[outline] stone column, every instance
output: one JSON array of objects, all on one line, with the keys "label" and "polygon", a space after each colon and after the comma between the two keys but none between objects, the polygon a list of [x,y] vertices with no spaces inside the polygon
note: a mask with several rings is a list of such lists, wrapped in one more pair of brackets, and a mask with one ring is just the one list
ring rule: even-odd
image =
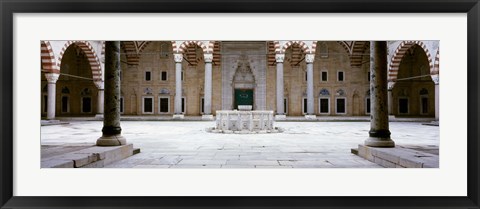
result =
[{"label": "stone column", "polygon": [[370,41],[370,65],[371,79],[370,83],[371,101],[371,128],[369,132],[369,137],[365,142],[365,146],[378,147],[394,147],[395,145],[394,141],[390,137],[388,114],[388,102],[387,93],[388,89],[387,76],[387,41]]},{"label": "stone column", "polygon": [[285,54],[275,54],[277,72],[276,75],[276,95],[277,115],[274,117],[277,119],[285,119],[286,117],[284,107],[284,81],[283,64],[285,56]]},{"label": "stone column", "polygon": [[121,135],[120,118],[120,41],[106,41],[105,46],[105,82],[104,115],[103,126],[102,131],[103,135],[96,142],[97,146],[117,146],[126,144],[126,139]]},{"label": "stone column", "polygon": [[209,53],[210,54],[204,54],[205,67],[205,71],[204,92],[204,115],[202,115],[202,119],[207,120],[213,120],[213,116],[211,112],[212,110],[211,106],[212,102],[212,66],[213,54]]},{"label": "stone column", "polygon": [[183,54],[179,53],[181,54],[174,54],[174,58],[176,71],[175,78],[176,76],[176,84],[175,86],[176,90],[174,102],[174,114],[173,118],[181,119],[183,118],[182,107],[182,82],[181,78],[182,68]]},{"label": "stone column", "polygon": [[394,83],[392,82],[388,82],[388,113],[389,115],[393,115],[393,94],[392,92]]},{"label": "stone column", "polygon": [[56,93],[56,83],[58,79],[60,74],[54,73],[46,73],[45,76],[47,80],[48,84],[48,88],[47,105],[47,118],[48,120],[52,120],[55,119],[55,115]]},{"label": "stone column", "polygon": [[313,68],[314,54],[306,54],[305,59],[305,60],[307,64],[307,113],[306,118],[311,119],[315,118],[314,111],[314,105],[313,86]]},{"label": "stone column", "polygon": [[435,116],[435,120],[438,121],[439,121],[439,76],[438,74],[436,75],[432,75],[432,79],[435,85]]},{"label": "stone column", "polygon": [[95,81],[94,83],[98,89],[97,104],[97,112],[96,117],[99,118],[103,118],[104,108],[104,82],[102,81]]}]

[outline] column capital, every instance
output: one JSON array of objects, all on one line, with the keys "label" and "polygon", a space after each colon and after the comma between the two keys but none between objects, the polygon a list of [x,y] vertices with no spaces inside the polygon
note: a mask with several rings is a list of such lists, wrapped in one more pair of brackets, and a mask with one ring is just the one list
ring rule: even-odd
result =
[{"label": "column capital", "polygon": [[283,63],[284,62],[285,54],[276,54],[275,57],[276,62],[279,63]]},{"label": "column capital", "polygon": [[97,90],[104,90],[104,81],[98,80],[100,81],[94,81],[95,86],[99,89]]},{"label": "column capital", "polygon": [[306,63],[313,63],[314,61],[315,54],[307,54],[306,53],[305,58]]},{"label": "column capital", "polygon": [[55,73],[45,73],[45,76],[48,82],[48,83],[53,84],[55,84],[59,77],[59,74]]},{"label": "column capital", "polygon": [[393,89],[395,83],[393,82],[388,82],[387,87],[388,85],[387,90],[390,91]]},{"label": "column capital", "polygon": [[208,53],[204,54],[204,61],[207,63],[211,63],[213,60],[213,54],[211,53]]},{"label": "column capital", "polygon": [[179,63],[183,61],[183,54],[179,53],[175,53],[174,55],[174,59],[176,63]]},{"label": "column capital", "polygon": [[431,77],[435,85],[439,85],[439,75],[437,74],[435,75],[431,75]]}]

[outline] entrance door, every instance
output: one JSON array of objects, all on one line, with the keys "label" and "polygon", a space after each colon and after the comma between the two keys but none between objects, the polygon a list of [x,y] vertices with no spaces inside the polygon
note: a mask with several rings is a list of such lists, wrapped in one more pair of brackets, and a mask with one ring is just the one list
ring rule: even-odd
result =
[{"label": "entrance door", "polygon": [[234,109],[238,109],[238,105],[251,105],[253,110],[253,89],[235,89],[235,97]]}]

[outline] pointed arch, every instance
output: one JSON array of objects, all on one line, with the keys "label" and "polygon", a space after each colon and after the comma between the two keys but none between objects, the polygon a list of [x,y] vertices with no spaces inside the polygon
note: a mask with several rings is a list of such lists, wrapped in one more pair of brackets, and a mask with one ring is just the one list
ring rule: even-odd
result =
[{"label": "pointed arch", "polygon": [[349,55],[351,55],[352,51],[352,46],[354,42],[352,41],[335,41],[342,46]]},{"label": "pointed arch", "polygon": [[417,45],[421,48],[422,48],[426,55],[428,60],[429,66],[429,72],[433,72],[433,69],[432,58],[428,49],[426,45],[421,41],[403,41],[397,48],[395,51],[390,63],[388,73],[388,81],[390,82],[394,82],[397,80],[398,72],[402,59],[408,50],[415,45]]},{"label": "pointed arch", "polygon": [[41,41],[41,69],[46,73],[60,73],[59,68],[56,63],[55,56],[53,52],[52,48],[49,41]]},{"label": "pointed arch", "polygon": [[172,41],[172,47],[176,53],[184,53],[187,48],[191,45],[196,45],[202,48],[203,52],[205,53],[209,53],[210,51],[209,47],[210,43],[206,43],[201,41]]},{"label": "pointed arch", "polygon": [[350,62],[351,60],[351,66],[354,67],[359,67],[363,64],[362,62],[364,54],[364,53],[369,46],[370,46],[370,42],[368,41],[354,41],[351,51]]},{"label": "pointed arch", "polygon": [[308,54],[313,53],[315,52],[316,44],[316,40],[312,45],[312,49],[309,49],[308,45],[303,41],[288,41],[282,44],[278,41],[275,41],[275,49],[276,53],[283,54],[290,46],[294,44],[298,44],[301,49],[302,49],[303,53]]},{"label": "pointed arch", "polygon": [[59,56],[57,65],[59,70],[60,68],[62,59],[64,54],[68,47],[72,46],[70,45],[75,45],[79,47],[86,55],[92,71],[93,82],[102,80],[102,72],[100,62],[96,52],[95,51],[91,44],[87,41],[67,41],[62,49],[59,55]]}]

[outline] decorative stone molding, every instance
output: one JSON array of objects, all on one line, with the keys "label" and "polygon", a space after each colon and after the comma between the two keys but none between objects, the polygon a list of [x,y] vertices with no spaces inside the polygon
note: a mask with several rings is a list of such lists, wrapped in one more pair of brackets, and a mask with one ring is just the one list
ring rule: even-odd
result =
[{"label": "decorative stone molding", "polygon": [[55,73],[46,73],[45,76],[48,82],[48,83],[53,84],[55,84],[59,77],[59,74]]},{"label": "decorative stone molding", "polygon": [[283,63],[285,58],[285,54],[276,54],[275,57],[276,62],[279,63]]},{"label": "decorative stone molding", "polygon": [[213,59],[213,54],[204,54],[204,61],[207,63],[211,63]]},{"label": "decorative stone molding", "polygon": [[439,83],[439,75],[437,74],[435,75],[431,75],[431,77],[435,85],[438,85]]},{"label": "decorative stone molding", "polygon": [[149,95],[153,94],[153,92],[152,88],[148,87],[144,89],[144,94]]},{"label": "decorative stone molding", "polygon": [[95,86],[100,90],[104,90],[104,82],[102,81],[94,81]]},{"label": "decorative stone molding", "polygon": [[305,58],[306,63],[313,63],[315,55],[313,54],[307,54],[306,53]]},{"label": "decorative stone molding", "polygon": [[181,63],[183,60],[183,54],[176,54],[178,53],[174,54],[174,59],[176,63]]},{"label": "decorative stone molding", "polygon": [[393,88],[395,83],[393,82],[388,82],[388,91],[391,91]]}]

